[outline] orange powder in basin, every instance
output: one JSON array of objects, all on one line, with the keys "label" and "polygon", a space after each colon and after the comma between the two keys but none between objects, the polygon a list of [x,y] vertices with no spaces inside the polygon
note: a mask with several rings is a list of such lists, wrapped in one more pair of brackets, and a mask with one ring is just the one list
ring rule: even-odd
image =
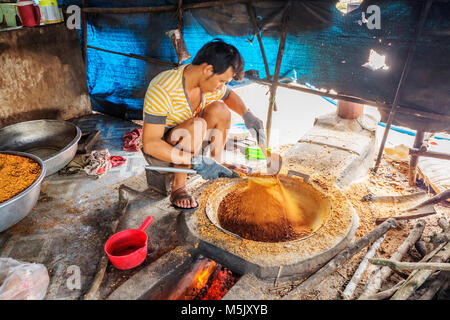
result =
[{"label": "orange powder in basin", "polygon": [[0,154],[0,203],[10,199],[17,195],[32,185],[35,180],[41,175],[41,168],[39,164],[30,158],[15,155],[5,154]]},{"label": "orange powder in basin", "polygon": [[306,236],[312,232],[313,219],[306,214],[302,208],[302,204],[299,198],[291,191],[285,188],[276,176],[270,177],[250,177],[247,184],[242,188],[236,189],[225,196],[220,205],[218,215],[221,226],[230,231],[244,238],[258,241],[273,242],[288,241],[297,239]]}]

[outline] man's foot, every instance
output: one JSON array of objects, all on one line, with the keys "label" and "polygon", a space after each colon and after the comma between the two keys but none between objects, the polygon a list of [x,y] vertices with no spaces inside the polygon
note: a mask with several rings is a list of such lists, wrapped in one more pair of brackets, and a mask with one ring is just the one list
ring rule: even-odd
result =
[{"label": "man's foot", "polygon": [[170,201],[172,204],[176,209],[187,210],[191,210],[196,209],[198,208],[198,204],[197,202],[191,194],[186,190],[186,185],[175,190],[172,190],[170,198]]}]

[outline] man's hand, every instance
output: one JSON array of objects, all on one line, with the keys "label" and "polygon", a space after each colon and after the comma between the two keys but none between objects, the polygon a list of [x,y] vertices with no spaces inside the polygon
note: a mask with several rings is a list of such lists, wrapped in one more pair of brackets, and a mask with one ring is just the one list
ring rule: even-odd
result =
[{"label": "man's hand", "polygon": [[234,178],[240,176],[235,172],[225,167],[216,162],[213,158],[200,156],[195,156],[197,157],[192,158],[192,168],[205,179],[209,180],[213,180],[222,177]]},{"label": "man's hand", "polygon": [[258,144],[266,145],[266,134],[265,136],[263,121],[258,118],[251,112],[247,111],[243,116],[244,121],[246,126],[254,137],[256,138]]}]

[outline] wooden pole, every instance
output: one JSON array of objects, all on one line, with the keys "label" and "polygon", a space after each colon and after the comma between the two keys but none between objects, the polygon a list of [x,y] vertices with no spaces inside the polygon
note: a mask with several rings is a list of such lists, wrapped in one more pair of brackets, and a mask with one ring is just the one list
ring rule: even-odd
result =
[{"label": "wooden pole", "polygon": [[354,102],[362,104],[372,104],[370,105],[376,104],[376,102],[363,99],[356,97],[345,95],[328,93],[315,90],[297,85],[287,84],[288,83],[275,82],[270,80],[258,79],[254,79],[255,82],[258,83],[270,86],[275,85],[279,87],[282,87],[293,90],[312,94],[330,98],[335,99],[343,100],[351,102]]},{"label": "wooden pole", "polygon": [[[416,178],[418,159],[418,155],[414,154],[410,154],[409,173],[409,185],[411,186],[415,186],[416,182]],[[415,139],[413,144],[413,148],[420,148],[423,142],[425,133],[424,131],[418,130],[416,133]]]},{"label": "wooden pole", "polygon": [[179,64],[173,62],[161,60],[159,59],[147,57],[142,56],[133,54],[127,54],[113,51],[96,47],[90,46],[89,45],[86,47],[100,51],[116,54],[125,56],[141,60],[147,61],[152,63],[166,66],[171,67],[177,67],[178,65]]},{"label": "wooden pole", "polygon": [[183,16],[183,0],[178,0],[177,14],[178,22],[178,29],[179,29],[181,34],[183,34],[184,23]]},{"label": "wooden pole", "polygon": [[251,4],[252,3],[247,3],[247,9],[249,17],[253,26],[254,32],[256,34],[260,48],[265,68],[266,76],[267,80],[271,80],[270,70],[269,67],[264,47],[262,41],[261,35],[256,20],[256,14],[254,8]]},{"label": "wooden pole", "polygon": [[409,150],[409,154],[412,155],[428,157],[435,158],[439,159],[450,160],[450,154],[443,153],[439,152],[429,151],[421,151],[420,149],[416,148],[410,148]]},{"label": "wooden pole", "polygon": [[[82,17],[81,15],[82,21],[82,54],[83,60],[85,64],[85,73],[87,70],[87,15],[83,10],[82,13]],[[82,0],[82,10],[85,8],[86,4],[86,0]]]},{"label": "wooden pole", "polygon": [[271,129],[272,121],[272,115],[274,108],[279,77],[280,67],[281,69],[281,63],[284,51],[285,44],[287,35],[287,25],[289,14],[289,10],[291,5],[291,1],[289,1],[284,8],[284,12],[282,20],[281,35],[276,64],[273,79],[274,84],[270,87],[270,96],[269,101],[268,114],[266,124],[266,134],[267,138],[266,145],[269,145]]},{"label": "wooden pole", "polygon": [[433,0],[427,0],[424,4],[421,14],[420,19],[418,24],[414,41],[410,47],[408,53],[406,61],[404,65],[396,91],[395,95],[386,125],[380,147],[377,157],[375,165],[373,171],[377,172],[383,153],[388,134],[397,110],[399,99],[413,59],[417,45],[418,40],[421,34],[430,8]]},{"label": "wooden pole", "polygon": [[[82,9],[83,12],[88,13],[120,14],[150,13],[159,12],[178,11],[178,5],[163,5],[165,6],[141,7],[114,8],[89,7]],[[198,9],[211,7],[223,5],[229,5],[238,3],[261,2],[267,0],[221,0],[219,1],[208,1],[197,3],[185,4],[182,6],[182,10]]]}]

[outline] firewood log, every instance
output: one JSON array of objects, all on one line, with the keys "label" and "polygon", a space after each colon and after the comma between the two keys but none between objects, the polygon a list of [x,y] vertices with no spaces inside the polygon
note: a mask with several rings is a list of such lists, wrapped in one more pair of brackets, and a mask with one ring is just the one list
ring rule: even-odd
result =
[{"label": "firewood log", "polygon": [[[400,261],[414,243],[419,240],[422,234],[425,227],[425,220],[418,220],[413,229],[405,240],[391,257],[391,260]],[[379,291],[384,280],[388,278],[393,272],[390,268],[386,267],[377,270],[374,274],[368,281],[365,290],[358,300],[363,300],[368,298],[369,296],[373,295]]]},{"label": "firewood log", "polygon": [[[405,300],[409,298],[414,292],[417,289],[424,283],[433,272],[433,270],[429,270],[425,269],[426,270],[419,270],[410,276],[405,282],[402,286],[391,298],[391,300]],[[449,260],[450,255],[450,243],[448,243],[429,261],[434,263],[438,263]]]},{"label": "firewood log", "polygon": [[379,238],[392,228],[397,226],[398,224],[395,219],[389,219],[384,222],[338,254],[320,269],[306,280],[282,298],[282,299],[289,300],[295,299],[299,296],[310,291],[316,287],[328,276],[338,269],[337,268],[343,264],[349,259],[359,252],[365,247]]},{"label": "firewood log", "polygon": [[404,270],[412,270],[416,269],[427,270],[441,270],[450,271],[450,263],[444,263],[430,262],[426,263],[404,262],[399,262],[387,259],[369,259],[370,263],[383,266],[386,266],[392,269],[403,271]]},{"label": "firewood log", "polygon": [[342,294],[343,299],[349,300],[353,298],[354,292],[368,264],[369,259],[373,257],[378,249],[385,238],[385,235],[381,236],[370,248],[360,264],[349,282],[346,287]]}]

